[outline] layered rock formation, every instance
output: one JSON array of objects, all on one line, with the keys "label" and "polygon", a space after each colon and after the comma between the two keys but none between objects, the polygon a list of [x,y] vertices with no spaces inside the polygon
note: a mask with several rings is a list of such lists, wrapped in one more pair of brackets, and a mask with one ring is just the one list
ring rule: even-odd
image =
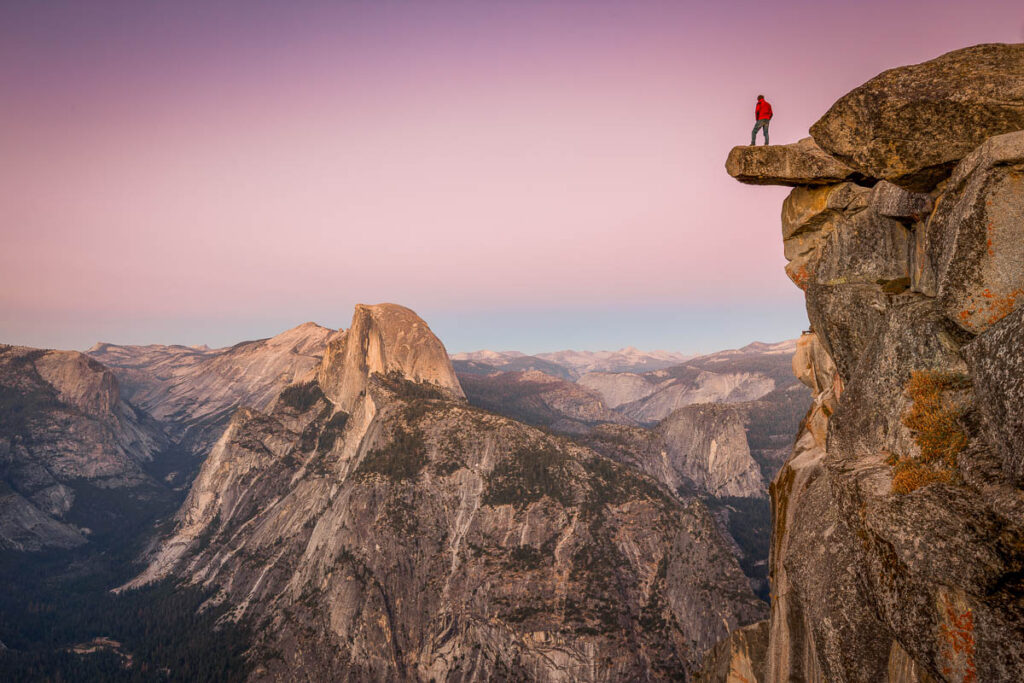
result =
[{"label": "layered rock formation", "polygon": [[[1024,495],[1020,480],[1021,320],[1017,299],[1024,282],[1024,119],[1024,46],[986,45],[955,52],[924,64],[889,71],[843,98],[811,131],[819,145],[865,176],[855,182],[795,188],[782,212],[789,275],[805,292],[813,332],[801,339],[793,370],[816,395],[792,455],[773,482],[772,610],[763,679],[770,681],[1016,681],[1024,678]],[[773,181],[788,167],[782,162],[780,172],[765,171],[762,181]]]},{"label": "layered rock formation", "polygon": [[223,430],[231,413],[240,405],[266,409],[285,386],[302,379],[318,365],[328,341],[336,332],[312,323],[306,323],[268,339],[244,342],[222,349],[163,345],[127,346],[101,343],[88,350],[88,355],[112,369],[122,386],[126,399],[167,425],[172,435],[196,454],[204,454]]},{"label": "layered rock formation", "polygon": [[532,680],[656,680],[676,678],[695,668],[701,653],[729,631],[764,614],[703,504],[675,499],[648,478],[576,444],[465,404],[441,346],[424,323],[406,309],[384,305],[357,309],[351,330],[329,348],[311,381],[286,387],[269,411],[239,410],[211,453],[178,516],[177,529],[163,542],[135,586],[170,575],[217,589],[234,616],[254,625],[254,678],[290,679],[297,668],[309,679],[478,680],[522,677]]},{"label": "layered rock formation", "polygon": [[159,495],[160,487],[142,469],[167,442],[161,430],[149,417],[121,401],[118,383],[111,371],[81,353],[0,346],[0,550],[37,550],[47,547],[69,547],[84,543],[90,530],[82,527],[86,520],[77,515],[76,500],[83,487],[112,491],[110,497]]}]

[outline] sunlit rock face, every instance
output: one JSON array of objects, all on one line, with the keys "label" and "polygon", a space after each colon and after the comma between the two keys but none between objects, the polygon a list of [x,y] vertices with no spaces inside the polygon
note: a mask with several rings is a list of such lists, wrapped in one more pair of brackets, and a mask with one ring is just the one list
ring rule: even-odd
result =
[{"label": "sunlit rock face", "polygon": [[[815,396],[791,456],[772,483],[771,615],[762,675],[767,681],[1024,681],[1024,583],[1024,493],[1021,489],[1021,315],[1018,300],[1024,278],[1022,243],[1024,135],[1024,46],[979,46],[885,73],[841,99],[811,131],[820,148],[862,175],[855,182],[807,183],[794,189],[782,209],[782,230],[790,277],[805,291],[812,331],[798,342],[793,371]],[[762,181],[781,184],[777,171],[766,171]]]},{"label": "sunlit rock face", "polygon": [[380,304],[375,306],[357,305],[350,328],[328,346],[317,374],[317,379],[326,396],[342,410],[351,411],[361,394],[365,393],[370,376],[375,374],[387,375],[395,372],[409,381],[433,384],[451,398],[465,398],[443,345],[420,318],[409,309],[393,304]]}]

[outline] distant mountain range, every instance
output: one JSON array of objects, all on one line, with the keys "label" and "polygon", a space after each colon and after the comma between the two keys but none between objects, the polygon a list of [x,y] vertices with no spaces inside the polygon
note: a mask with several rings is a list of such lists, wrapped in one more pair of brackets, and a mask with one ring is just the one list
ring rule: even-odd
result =
[{"label": "distant mountain range", "polygon": [[615,351],[583,351],[567,350],[530,355],[515,351],[497,351],[485,350],[455,354],[450,357],[457,372],[487,373],[496,370],[508,371],[535,370],[574,380],[589,372],[641,372],[670,367],[686,361],[694,356],[675,352],[659,350],[651,351],[642,351],[632,346]]},{"label": "distant mountain range", "polygon": [[[410,651],[432,677],[495,678],[518,666],[538,679],[577,678],[597,660],[615,659],[613,679],[657,679],[697,668],[700,654],[730,630],[764,616],[768,507],[765,482],[788,447],[808,398],[790,371],[791,343],[759,344],[699,357],[663,351],[558,352],[536,355],[483,351],[452,356],[414,313],[397,305],[357,306],[350,330],[333,330],[309,322],[272,337],[227,347],[97,344],[85,353],[0,347],[0,551],[72,552],[94,559],[116,551],[145,561],[147,568],[130,585],[158,592],[177,581],[220,594],[236,617],[266,625],[247,643],[258,676],[302,665],[322,679],[341,671],[355,678],[403,678]],[[38,586],[31,562],[11,576],[53,602],[78,589]],[[553,665],[550,642],[530,640],[536,631],[557,632],[575,655]],[[101,612],[114,577],[127,582],[127,565],[100,574],[101,592],[92,597]],[[29,597],[12,596],[6,608],[27,615],[35,609]],[[373,650],[389,636],[395,651]],[[83,641],[106,635],[83,628]]]}]

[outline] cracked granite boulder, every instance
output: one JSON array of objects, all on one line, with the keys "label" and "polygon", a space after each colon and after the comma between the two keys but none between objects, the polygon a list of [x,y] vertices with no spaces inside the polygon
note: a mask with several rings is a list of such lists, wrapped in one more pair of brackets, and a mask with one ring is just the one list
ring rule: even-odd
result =
[{"label": "cracked granite boulder", "polygon": [[812,137],[819,147],[838,161],[868,177],[886,180],[911,190],[928,192],[950,174],[954,165],[988,138],[1000,134],[1024,129],[1024,44],[986,44],[957,50],[920,64],[899,67],[883,72],[838,100],[811,128]]}]

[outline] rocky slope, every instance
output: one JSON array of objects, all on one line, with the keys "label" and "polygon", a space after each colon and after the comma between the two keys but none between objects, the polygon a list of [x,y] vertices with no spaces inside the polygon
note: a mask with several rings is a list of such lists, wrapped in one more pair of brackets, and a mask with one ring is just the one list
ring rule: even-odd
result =
[{"label": "rocky slope", "polygon": [[263,410],[275,399],[283,387],[301,379],[317,366],[329,339],[336,332],[313,323],[306,323],[268,339],[245,342],[223,349],[163,345],[127,346],[101,343],[88,350],[88,355],[112,369],[119,379],[127,400],[168,425],[173,436],[196,454],[205,452],[222,432],[231,413],[241,404]]},{"label": "rocky slope", "polygon": [[746,415],[741,407],[725,404],[696,404],[676,410],[652,430],[611,425],[605,425],[595,430],[585,442],[609,456],[636,467],[664,484],[668,489],[684,496],[698,493],[718,497],[765,497],[767,490],[758,465],[751,456],[745,429]]},{"label": "rocky slope", "polygon": [[[984,45],[955,52],[923,64],[888,71],[842,98],[811,130],[818,147],[856,170],[855,184],[802,163],[802,149],[778,146],[772,153],[780,162],[749,181],[797,184],[783,208],[783,235],[791,278],[805,291],[813,333],[804,336],[793,366],[816,396],[792,455],[773,483],[772,610],[763,676],[768,681],[1024,681],[1024,494],[1022,490],[1020,420],[1024,355],[1019,351],[1024,315],[1017,304],[1024,282],[1024,45]],[[738,147],[730,156],[730,172],[755,166],[744,158],[761,152]]]},{"label": "rocky slope", "polygon": [[357,309],[351,330],[331,346],[311,381],[287,387],[268,411],[238,410],[207,460],[178,516],[178,524],[133,586],[169,575],[219,589],[234,617],[255,624],[255,679],[286,679],[299,667],[309,679],[468,680],[523,678],[534,680],[658,680],[686,676],[704,651],[729,630],[758,618],[765,608],[754,597],[704,505],[679,501],[651,480],[584,447],[466,405],[440,341],[407,309],[383,305]]},{"label": "rocky slope", "polygon": [[635,424],[632,420],[606,407],[600,396],[576,383],[534,370],[522,372],[499,372],[486,375],[471,373],[458,373],[458,377],[471,404],[531,424],[570,434],[584,434],[595,426],[606,423],[623,424]]},{"label": "rocky slope", "polygon": [[[95,522],[105,523],[84,513],[81,496],[115,499],[160,497],[167,492],[143,470],[166,445],[166,438],[158,424],[123,401],[114,375],[99,363],[78,352],[43,350],[0,345],[0,550],[37,550],[47,547],[70,547],[84,543]],[[108,523],[117,523],[113,509],[102,501],[97,505]],[[96,504],[85,505],[95,513]]]}]

